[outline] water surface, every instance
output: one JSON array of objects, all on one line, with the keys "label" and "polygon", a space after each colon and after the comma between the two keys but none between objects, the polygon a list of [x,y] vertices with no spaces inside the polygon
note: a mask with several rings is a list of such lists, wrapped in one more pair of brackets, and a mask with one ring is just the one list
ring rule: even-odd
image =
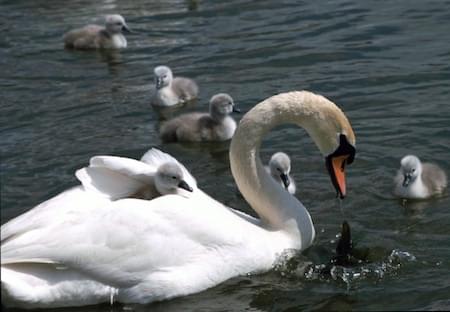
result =
[{"label": "water surface", "polygon": [[[446,1],[297,1],[199,1],[194,9],[189,1],[41,1],[4,0],[0,2],[1,31],[0,49],[1,171],[1,218],[3,223],[78,182],[73,172],[86,164],[92,155],[107,154],[138,158],[153,145],[170,153],[187,166],[207,193],[223,202],[248,212],[250,208],[239,195],[229,170],[228,143],[199,145],[162,144],[157,131],[161,118],[149,105],[153,68],[160,64],[168,64],[176,74],[195,78],[200,86],[200,98],[196,104],[181,111],[205,110],[210,97],[217,92],[229,92],[244,113],[263,99],[280,92],[306,89],[324,95],[339,105],[350,119],[357,137],[357,158],[348,171],[348,196],[340,207],[326,173],[323,158],[303,130],[293,127],[280,127],[271,132],[264,141],[262,156],[265,161],[275,152],[281,150],[291,155],[299,197],[311,213],[318,236],[312,248],[267,274],[235,278],[199,294],[146,306],[100,306],[65,309],[60,311],[148,311],[243,311],[392,310],[450,309],[450,200],[448,196],[404,205],[391,197],[391,181],[403,155],[413,153],[425,160],[438,163],[449,173],[450,138],[450,39],[450,2]],[[62,46],[62,34],[72,28],[99,21],[98,17],[109,13],[122,13],[135,33],[127,36],[130,48],[114,53],[65,51]],[[370,248],[375,254],[372,264],[326,278],[315,275],[313,267],[326,262],[332,254],[341,223],[345,218],[350,222],[356,245]],[[165,117],[180,113],[176,110]]]}]

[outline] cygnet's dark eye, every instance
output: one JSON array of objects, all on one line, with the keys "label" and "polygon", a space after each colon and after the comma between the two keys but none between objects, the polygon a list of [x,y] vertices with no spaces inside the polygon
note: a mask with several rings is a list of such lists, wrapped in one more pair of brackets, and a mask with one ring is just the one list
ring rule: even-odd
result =
[{"label": "cygnet's dark eye", "polygon": [[176,176],[172,176],[172,180],[173,178],[174,180],[178,178]]},{"label": "cygnet's dark eye", "polygon": [[167,76],[168,75],[163,75],[163,78],[166,78]]},{"label": "cygnet's dark eye", "polygon": [[417,170],[413,168],[412,171],[413,173]]},{"label": "cygnet's dark eye", "polygon": [[281,168],[277,168],[276,170],[280,172],[281,172]]},{"label": "cygnet's dark eye", "polygon": [[116,22],[116,25],[122,25],[122,23],[120,22]]}]

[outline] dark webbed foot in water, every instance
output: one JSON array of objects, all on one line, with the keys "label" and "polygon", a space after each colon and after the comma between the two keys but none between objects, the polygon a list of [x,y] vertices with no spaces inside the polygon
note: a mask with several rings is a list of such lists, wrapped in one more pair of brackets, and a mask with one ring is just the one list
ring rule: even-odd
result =
[{"label": "dark webbed foot in water", "polygon": [[347,221],[344,221],[342,225],[341,231],[341,235],[336,248],[336,255],[331,261],[332,264],[346,266],[352,264],[352,257],[353,245],[351,237],[351,232],[350,227]]},{"label": "dark webbed foot in water", "polygon": [[351,232],[350,227],[347,221],[344,221],[342,225],[341,231],[341,235],[338,242],[336,249],[336,255],[331,259],[329,264],[323,269],[322,274],[330,274],[331,266],[345,266],[343,267],[355,266],[362,263],[367,262],[369,257],[369,248],[364,248],[358,249],[354,248],[351,236]]}]

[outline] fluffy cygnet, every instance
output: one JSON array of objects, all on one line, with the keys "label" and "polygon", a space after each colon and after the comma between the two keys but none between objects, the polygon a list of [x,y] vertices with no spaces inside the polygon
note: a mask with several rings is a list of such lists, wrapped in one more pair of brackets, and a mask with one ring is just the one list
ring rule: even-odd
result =
[{"label": "fluffy cygnet", "polygon": [[[195,180],[187,174],[183,174],[183,169],[179,163],[172,161],[166,161],[160,158],[154,158],[151,163],[147,163],[129,158],[110,156],[96,156],[91,158],[89,166],[76,171],[76,176],[83,186],[86,191],[96,193],[113,201],[125,198],[136,198],[149,200],[163,195],[174,194],[185,196],[185,191],[192,192],[195,185]],[[154,149],[148,152],[158,156],[165,155],[161,152]],[[189,181],[193,184],[191,186],[185,181]]]},{"label": "fluffy cygnet", "polygon": [[88,25],[84,27],[70,31],[63,36],[65,48],[82,49],[118,49],[127,47],[127,41],[125,37],[122,33],[122,31],[131,32],[124,19],[121,15],[115,14],[117,15],[106,15],[105,26],[93,25]]},{"label": "fluffy cygnet", "polygon": [[234,102],[230,95],[224,93],[220,93],[213,96],[210,100],[209,109],[209,113],[190,113],[181,115],[166,122],[161,126],[160,133],[162,140],[166,142],[186,141],[189,142],[214,141],[223,141],[231,139],[236,128],[236,123],[233,118],[228,115],[234,112],[240,112],[235,106]]},{"label": "fluffy cygnet", "polygon": [[401,159],[401,166],[394,180],[395,185],[394,188],[394,194],[400,198],[411,199],[424,199],[443,192],[447,185],[447,178],[445,173],[441,168],[434,164],[428,163],[421,163],[418,157],[411,155],[407,155]]},{"label": "fluffy cygnet", "polygon": [[282,152],[278,152],[273,154],[266,169],[274,179],[282,185],[291,194],[295,194],[296,190],[296,185],[294,180],[290,174],[291,167],[291,163],[290,159],[288,155]]},{"label": "fluffy cygnet", "polygon": [[166,66],[158,66],[154,69],[155,83],[155,88],[151,103],[152,105],[164,107],[171,106],[189,101],[195,99],[198,94],[198,86],[193,80],[182,77],[174,77],[170,68]]},{"label": "fluffy cygnet", "polygon": [[159,167],[156,173],[155,178],[155,187],[160,195],[174,194],[178,194],[180,188],[191,192],[194,190],[189,186],[183,178],[183,173],[180,167],[175,163],[170,162],[164,164]]}]

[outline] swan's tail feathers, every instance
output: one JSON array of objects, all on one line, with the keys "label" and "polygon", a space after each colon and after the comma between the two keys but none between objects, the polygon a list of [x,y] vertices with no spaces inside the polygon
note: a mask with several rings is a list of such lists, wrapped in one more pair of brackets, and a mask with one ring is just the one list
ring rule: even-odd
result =
[{"label": "swan's tail feathers", "polygon": [[163,142],[176,142],[178,141],[177,132],[178,127],[177,123],[168,121],[170,122],[166,122],[161,126],[160,131],[160,135]]},{"label": "swan's tail feathers", "polygon": [[2,305],[15,307],[20,302],[33,302],[34,300],[33,291],[30,287],[25,280],[21,279],[19,275],[13,270],[8,269],[1,266],[1,297]]},{"label": "swan's tail feathers", "polygon": [[2,305],[9,307],[14,307],[30,309],[33,308],[52,308],[68,306],[96,304],[108,301],[113,288],[98,282],[89,279],[84,275],[74,270],[67,268],[63,268],[53,264],[39,263],[15,263],[17,264],[1,265],[1,295]]},{"label": "swan's tail feathers", "polygon": [[155,148],[153,148],[148,151],[141,157],[141,161],[152,166],[158,167],[163,164],[169,162],[173,162],[177,164],[182,170],[184,179],[190,187],[196,188],[197,184],[196,180],[190,173],[183,164],[177,161],[174,157]]}]

